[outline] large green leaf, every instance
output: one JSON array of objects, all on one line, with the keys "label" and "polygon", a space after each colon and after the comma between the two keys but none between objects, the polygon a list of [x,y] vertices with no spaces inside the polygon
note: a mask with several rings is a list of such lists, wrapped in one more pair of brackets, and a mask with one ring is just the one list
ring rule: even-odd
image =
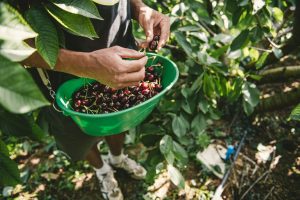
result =
[{"label": "large green leaf", "polygon": [[0,55],[0,74],[3,74],[0,77],[0,104],[5,108],[11,112],[16,113],[25,113],[33,110],[43,106],[49,105],[49,103],[44,97],[28,72],[22,66],[17,63],[12,62],[4,57]]},{"label": "large green leaf", "polygon": [[245,30],[244,30],[233,40],[231,45],[230,48],[231,51],[234,51],[242,48],[248,43],[249,39],[249,30],[247,29]]},{"label": "large green leaf", "polygon": [[98,19],[103,19],[100,15],[97,8],[93,2],[89,0],[83,0],[85,1],[79,0],[51,0],[51,2],[60,8],[66,11],[74,14],[78,14],[86,17]]},{"label": "large green leaf", "polygon": [[59,43],[58,36],[55,25],[54,25],[49,17],[45,11],[41,8],[35,7],[31,7],[26,14],[26,18],[27,20],[35,31],[39,34],[36,38],[35,43],[37,49],[39,53],[43,58],[49,65],[53,69],[56,63],[59,50]]},{"label": "large green leaf", "polygon": [[172,149],[173,151],[173,140],[171,136],[167,135],[165,135],[160,141],[160,145],[159,147],[161,152],[165,157],[169,164],[172,164],[174,162],[174,158],[175,158]]},{"label": "large green leaf", "polygon": [[174,132],[176,136],[180,138],[180,137],[184,136],[189,128],[189,124],[187,123],[186,122],[186,121],[182,115],[178,116],[176,114],[173,118],[172,122],[172,126],[173,132]]},{"label": "large green leaf", "polygon": [[2,132],[9,135],[18,136],[27,136],[31,138],[32,139],[41,141],[45,135],[41,128],[37,125],[31,116],[25,115],[18,115],[10,113],[0,108],[0,128]]},{"label": "large green leaf", "polygon": [[172,183],[181,189],[183,189],[185,186],[185,181],[182,175],[179,170],[172,165],[169,164],[167,167],[168,173],[171,179]]},{"label": "large green leaf", "polygon": [[300,120],[300,104],[298,104],[292,111],[289,118],[295,120]]},{"label": "large green leaf", "polygon": [[184,165],[187,164],[188,160],[188,155],[186,151],[181,145],[174,141],[173,142],[173,152],[175,157],[178,161]]},{"label": "large green leaf", "polygon": [[243,107],[246,114],[249,115],[253,112],[255,107],[259,102],[260,93],[258,89],[257,89],[255,84],[247,82],[246,81],[243,85],[242,89],[243,97]]},{"label": "large green leaf", "polygon": [[25,43],[26,42],[20,41],[15,41],[5,40],[5,41],[0,39],[0,54],[4,56],[12,61],[19,62],[25,59],[35,52],[36,50]]},{"label": "large green leaf", "polygon": [[83,16],[70,13],[63,10],[49,3],[46,7],[47,10],[54,19],[59,23],[67,30],[73,34],[80,36],[85,37],[92,39],[93,38],[97,38],[98,36],[95,31],[92,23],[89,18]]},{"label": "large green leaf", "polygon": [[1,173],[0,180],[0,185],[5,186],[13,186],[21,182],[20,177],[20,176],[17,164],[13,161],[6,155],[2,152],[0,152],[0,175]]},{"label": "large green leaf", "polygon": [[245,100],[247,102],[254,107],[259,103],[259,99],[260,93],[255,84],[247,82],[245,82],[242,88],[243,97]]},{"label": "large green leaf", "polygon": [[10,40],[21,41],[25,39],[36,37],[37,35],[27,24],[26,22],[20,14],[13,8],[6,3],[1,2],[0,5],[0,39],[6,40]]},{"label": "large green leaf", "polygon": [[198,113],[194,118],[192,121],[191,125],[191,129],[197,134],[201,132],[203,132],[203,130],[205,130],[207,126],[207,123],[203,114],[202,113]]},{"label": "large green leaf", "polygon": [[175,33],[174,31],[175,38],[179,45],[181,46],[188,56],[190,56],[192,53],[192,48],[190,44],[186,39],[186,35],[185,37],[184,34],[182,32],[176,31]]}]

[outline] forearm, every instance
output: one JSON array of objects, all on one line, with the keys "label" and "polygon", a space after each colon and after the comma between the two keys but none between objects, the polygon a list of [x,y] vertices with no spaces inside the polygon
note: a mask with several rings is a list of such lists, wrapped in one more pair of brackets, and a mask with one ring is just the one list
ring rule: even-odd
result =
[{"label": "forearm", "polygon": [[130,3],[131,1],[131,6],[133,15],[133,19],[138,20],[138,18],[139,12],[141,8],[146,6],[143,2],[142,0],[131,0]]},{"label": "forearm", "polygon": [[[90,60],[88,53],[71,51],[70,50],[60,49],[58,55],[57,62],[53,70],[56,71],[63,72],[79,76],[81,75],[82,69],[85,66],[89,63],[89,58]],[[22,62],[23,65],[27,65],[27,66],[40,68],[47,69],[51,69],[49,65],[45,62],[38,52],[36,52],[33,54],[28,58]]]}]

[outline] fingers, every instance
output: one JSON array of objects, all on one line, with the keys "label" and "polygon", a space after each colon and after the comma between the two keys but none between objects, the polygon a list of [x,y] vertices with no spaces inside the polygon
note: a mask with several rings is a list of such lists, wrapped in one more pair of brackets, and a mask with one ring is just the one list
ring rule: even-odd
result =
[{"label": "fingers", "polygon": [[138,59],[146,56],[145,55],[143,52],[141,52],[131,49],[125,48],[119,46],[115,46],[117,47],[114,47],[117,52],[118,55],[122,58],[131,58]]},{"label": "fingers", "polygon": [[153,40],[153,20],[150,20],[149,23],[148,22],[144,29],[146,36],[146,42],[149,43]]},{"label": "fingers", "polygon": [[158,43],[157,50],[160,50],[166,43],[169,37],[170,31],[170,22],[168,17],[165,17],[161,22],[159,26],[160,26],[161,32],[160,39]]},{"label": "fingers", "polygon": [[136,72],[128,73],[124,74],[121,78],[120,76],[120,82],[122,83],[126,83],[137,82],[142,81],[145,77],[145,67],[142,68],[142,69]]},{"label": "fingers", "polygon": [[148,59],[145,55],[144,57],[136,60],[122,60],[122,65],[124,65],[125,71],[126,72],[128,73],[137,72],[144,68],[147,62]]},{"label": "fingers", "polygon": [[133,86],[138,86],[139,84],[139,82],[128,82],[119,84],[115,87],[113,88],[118,89],[122,89],[126,87]]},{"label": "fingers", "polygon": [[154,24],[153,20],[149,20],[143,28],[144,28],[145,36],[146,34],[146,39],[145,41],[141,43],[141,47],[143,48],[147,48],[148,47],[150,42],[152,41],[154,36],[153,33],[153,22]]}]

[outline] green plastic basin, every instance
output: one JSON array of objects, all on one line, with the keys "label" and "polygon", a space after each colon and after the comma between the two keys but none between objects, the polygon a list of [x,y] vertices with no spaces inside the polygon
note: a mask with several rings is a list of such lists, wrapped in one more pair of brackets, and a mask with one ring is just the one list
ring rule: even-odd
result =
[{"label": "green plastic basin", "polygon": [[[67,81],[61,85],[57,91],[56,96],[56,102],[59,107],[63,112],[64,115],[71,117],[80,128],[84,132],[89,135],[96,136],[105,136],[117,134],[128,130],[135,127],[143,121],[152,111],[167,91],[174,85],[178,78],[179,74],[176,64],[168,59],[158,55],[152,53],[148,53],[147,56],[153,58],[149,59],[148,58],[147,67],[152,63],[154,64],[159,62],[163,65],[162,78],[162,82],[163,90],[155,96],[140,104],[130,108],[124,110],[111,113],[103,114],[88,114],[76,112],[71,109],[70,102],[73,93],[81,87],[88,82],[93,82],[93,80],[83,78],[75,79]],[[155,59],[152,57],[155,56]]]}]

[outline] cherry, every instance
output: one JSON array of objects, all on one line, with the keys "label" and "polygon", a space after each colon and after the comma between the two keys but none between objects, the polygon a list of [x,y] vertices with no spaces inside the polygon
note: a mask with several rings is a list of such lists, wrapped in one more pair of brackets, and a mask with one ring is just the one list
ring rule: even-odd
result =
[{"label": "cherry", "polygon": [[[158,72],[155,68],[161,66],[160,62],[146,68],[145,76],[144,80],[140,82],[138,86],[131,86],[127,88],[118,90],[104,85],[98,82],[93,83],[85,85],[74,93],[72,97],[72,105],[73,109],[77,112],[88,113],[108,113],[120,110],[126,109],[135,105],[137,105],[154,96],[158,94],[162,90],[162,86],[160,84],[160,78],[161,74],[156,72]],[[159,40],[159,36],[155,36],[153,40],[154,45],[157,45],[157,40]]]},{"label": "cherry", "polygon": [[147,95],[151,92],[150,91],[149,89],[146,89],[142,90],[142,92],[143,95]]},{"label": "cherry", "polygon": [[150,66],[151,67],[148,67],[146,71],[150,73],[154,71],[154,67]]},{"label": "cherry", "polygon": [[128,90],[126,90],[125,89],[124,94],[128,95],[132,93]]}]

